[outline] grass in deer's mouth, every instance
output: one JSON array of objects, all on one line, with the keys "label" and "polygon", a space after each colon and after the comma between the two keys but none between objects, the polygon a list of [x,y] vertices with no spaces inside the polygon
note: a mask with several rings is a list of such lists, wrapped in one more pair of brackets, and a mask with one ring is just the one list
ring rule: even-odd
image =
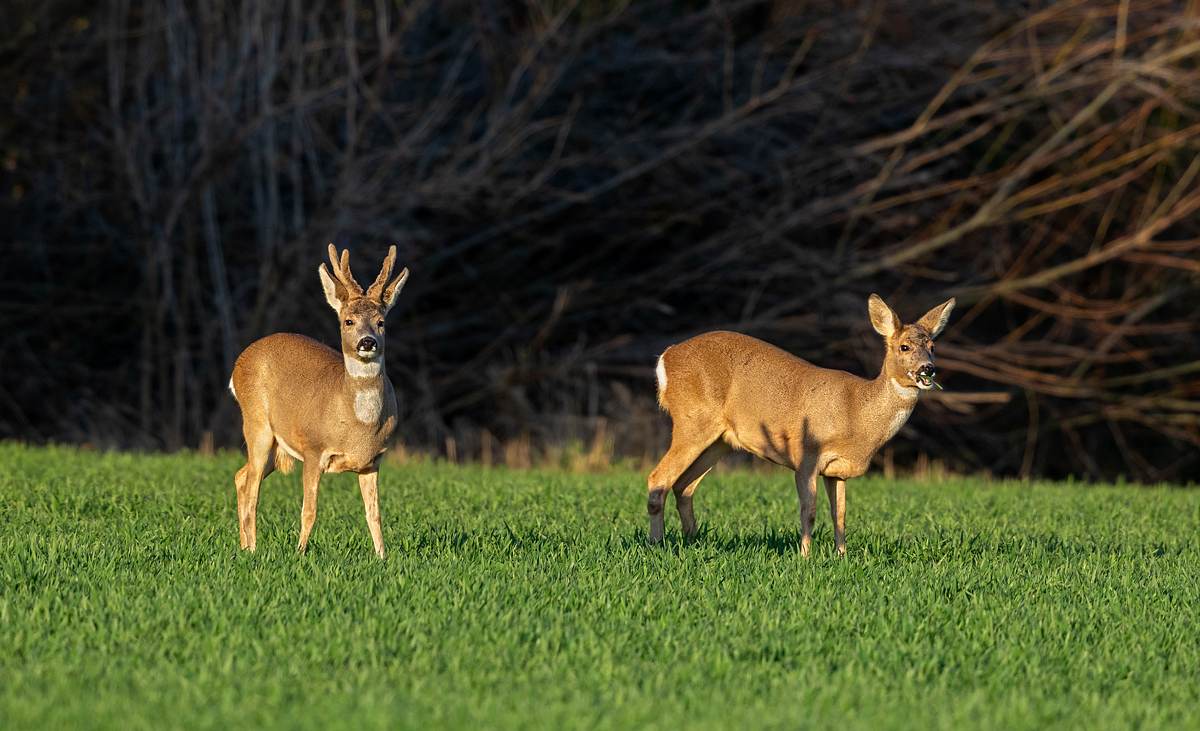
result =
[{"label": "grass in deer's mouth", "polygon": [[925,390],[932,388],[943,390],[940,384],[936,383],[932,374],[919,372],[915,373],[910,372],[909,375],[917,386]]},{"label": "grass in deer's mouth", "polygon": [[432,466],[384,467],[380,481],[388,560],[374,558],[354,477],[332,474],[323,480],[318,521],[308,555],[295,555],[300,505],[299,475],[270,477],[263,486],[257,555],[238,551],[232,475],[239,457],[111,455],[0,445],[0,713],[5,729],[57,727],[319,728],[694,728],[827,726],[877,728],[1197,727],[1200,723],[1200,583],[1200,490],[862,480],[849,483],[848,559],[835,559],[827,516],[820,510],[812,560],[799,558],[795,493],[788,473],[713,473],[695,497],[702,537],[685,546],[670,506],[666,546],[646,548],[644,475],[626,472],[589,476]]}]

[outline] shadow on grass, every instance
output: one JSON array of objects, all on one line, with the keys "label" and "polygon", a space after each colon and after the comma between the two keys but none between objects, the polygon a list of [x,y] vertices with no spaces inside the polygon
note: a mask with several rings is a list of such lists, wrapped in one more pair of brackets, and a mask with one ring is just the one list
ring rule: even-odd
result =
[{"label": "shadow on grass", "polygon": [[[692,551],[800,556],[800,534],[798,529],[767,527],[730,533],[703,525],[696,537],[686,538],[678,531],[669,531],[660,545],[649,545],[641,525],[614,532],[584,535],[557,527],[501,524],[484,530],[445,526],[429,527],[399,536],[389,535],[389,551],[423,555],[483,553],[517,555],[524,553],[567,555],[588,552],[626,553],[632,551],[655,551],[678,555]],[[997,530],[973,531],[950,528],[900,534],[862,529],[850,532],[847,538],[848,558],[865,557],[874,561],[906,563],[989,557],[1010,561],[1035,559],[1076,560],[1087,558],[1134,557],[1142,559],[1183,555],[1189,552],[1187,541],[1169,545],[1140,541],[1133,537],[1104,540],[1076,539],[1045,533],[1016,534]],[[832,531],[819,525],[813,535],[812,554],[815,559],[835,555]]]},{"label": "shadow on grass", "polygon": [[[1105,540],[1070,539],[1054,534],[1008,534],[997,532],[976,532],[949,529],[940,531],[899,535],[869,531],[856,531],[847,536],[848,557],[866,556],[875,561],[904,563],[937,561],[949,558],[989,557],[1010,560],[1044,559],[1069,560],[1121,557],[1145,559],[1184,555],[1188,550],[1187,544],[1165,545],[1160,542],[1142,543],[1117,539]],[[642,532],[626,535],[625,547],[638,546],[677,553],[701,549],[725,553],[763,553],[777,555],[800,555],[800,531],[769,528],[753,532],[725,533],[703,526],[693,539],[669,532],[660,546],[649,546]],[[832,531],[817,528],[813,534],[812,555],[816,558],[835,555]]]},{"label": "shadow on grass", "polygon": [[[705,537],[705,542],[718,550],[726,552],[750,552],[800,556],[800,533],[798,529],[794,531],[771,529],[730,535],[713,532]],[[813,537],[813,551],[819,553],[821,536],[818,531]],[[832,536],[828,536],[831,550],[832,548]]]},{"label": "shadow on grass", "polygon": [[[686,537],[679,532],[668,531],[659,545],[648,544],[644,530],[628,531],[621,542],[623,549],[642,548],[647,550],[679,553],[690,550],[703,550],[727,553],[750,552],[765,552],[780,555],[792,554],[799,555],[800,536],[798,531],[784,531],[769,529],[760,532],[729,534],[701,525],[696,536]],[[814,548],[817,539],[814,535]]]}]

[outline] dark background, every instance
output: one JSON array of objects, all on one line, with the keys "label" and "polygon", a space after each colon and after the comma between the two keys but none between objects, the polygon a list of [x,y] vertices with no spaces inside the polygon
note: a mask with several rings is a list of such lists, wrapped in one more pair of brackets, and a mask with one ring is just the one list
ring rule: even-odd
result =
[{"label": "dark background", "polygon": [[654,460],[669,425],[654,405],[653,360],[664,347],[705,329],[734,328],[765,338],[817,363],[874,376],[883,351],[866,318],[866,295],[878,291],[909,320],[953,294],[960,304],[937,350],[946,392],[927,398],[881,459],[887,468],[925,465],[998,474],[1187,480],[1200,474],[1200,184],[1200,28],[1194,3],[1151,2],[642,2],[533,0],[393,3],[71,2],[8,2],[0,53],[0,220],[4,247],[0,288],[0,437],[167,450],[240,445],[237,409],[225,389],[233,359],[251,340],[277,330],[301,331],[335,345],[336,325],[314,274],[328,240],[350,247],[359,277],[370,280],[390,242],[413,273],[389,324],[387,367],[402,399],[402,435],[408,449],[521,464],[572,444],[599,456]]}]

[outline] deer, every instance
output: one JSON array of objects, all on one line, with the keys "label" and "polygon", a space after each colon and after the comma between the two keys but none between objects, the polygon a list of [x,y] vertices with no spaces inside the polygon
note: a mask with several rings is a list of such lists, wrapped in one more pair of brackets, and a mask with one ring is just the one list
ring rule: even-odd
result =
[{"label": "deer", "polygon": [[340,353],[314,339],[295,333],[274,333],[252,343],[237,357],[228,386],[241,411],[247,458],[234,477],[237,498],[240,545],[243,550],[256,551],[256,515],[261,482],[274,468],[287,475],[301,461],[303,492],[298,552],[304,554],[315,522],[320,478],[326,472],[356,472],[368,526],[377,557],[385,557],[378,502],[378,469],[398,423],[395,393],[384,366],[385,318],[394,305],[410,273],[406,267],[392,280],[391,275],[398,250],[392,245],[375,280],[364,292],[350,270],[348,249],[339,253],[332,243],[327,246],[331,269],[320,263],[318,273],[327,304],[336,312],[340,323]]},{"label": "deer", "polygon": [[822,368],[757,338],[730,331],[709,331],[667,348],[658,359],[656,368],[658,403],[672,418],[671,444],[648,478],[649,544],[659,544],[664,538],[664,508],[667,490],[673,492],[685,539],[697,534],[692,498],[702,480],[722,458],[737,449],[793,470],[800,504],[801,556],[809,557],[818,479],[822,477],[829,502],[838,556],[845,556],[845,511],[846,481],[865,474],[875,453],[905,425],[917,402],[919,393],[935,388],[934,340],[946,326],[955,303],[953,298],[931,309],[913,324],[905,324],[877,293],[867,299],[870,324],[885,341],[886,349],[879,375],[870,380],[841,370]]}]

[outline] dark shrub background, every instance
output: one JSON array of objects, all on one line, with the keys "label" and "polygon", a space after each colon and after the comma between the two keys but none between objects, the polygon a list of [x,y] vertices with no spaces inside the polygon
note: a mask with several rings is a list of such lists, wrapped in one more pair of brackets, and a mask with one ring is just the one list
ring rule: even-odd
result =
[{"label": "dark shrub background", "polygon": [[401,395],[405,445],[461,459],[544,451],[577,441],[611,456],[653,460],[670,430],[654,405],[653,360],[665,346],[708,328],[734,328],[765,338],[817,363],[874,376],[883,350],[866,322],[866,295],[877,291],[910,320],[952,294],[960,304],[938,350],[945,392],[927,398],[881,460],[887,468],[939,461],[952,469],[1023,475],[1195,480],[1200,449],[1200,242],[1198,17],[1181,2],[540,2],[308,3],[13,2],[0,55],[3,242],[0,437],[157,449],[240,445],[240,421],[225,388],[233,358],[253,338],[286,329],[337,342],[315,273],[329,240],[351,248],[358,277],[370,280],[390,242],[413,273],[389,325],[387,367]]}]

